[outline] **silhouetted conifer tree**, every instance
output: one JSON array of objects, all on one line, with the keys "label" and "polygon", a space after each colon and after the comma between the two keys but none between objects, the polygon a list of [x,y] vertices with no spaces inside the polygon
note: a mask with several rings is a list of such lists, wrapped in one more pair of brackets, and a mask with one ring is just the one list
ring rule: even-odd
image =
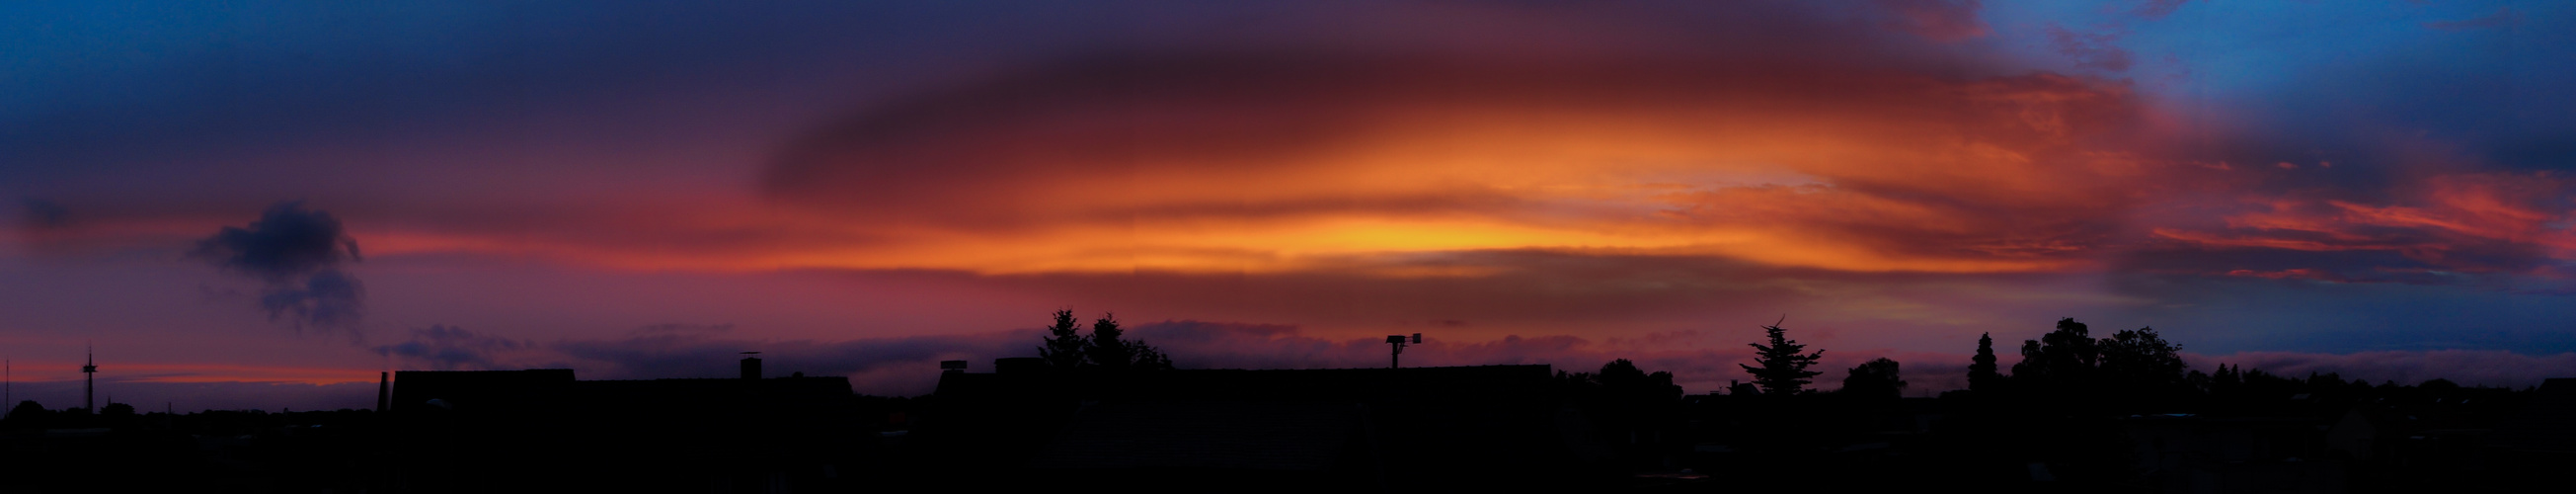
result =
[{"label": "silhouetted conifer tree", "polygon": [[1048,329],[1050,336],[1044,337],[1044,345],[1039,347],[1040,357],[1054,368],[1068,370],[1084,366],[1088,344],[1086,338],[1079,334],[1076,320],[1071,310],[1060,310],[1053,314],[1054,322]]},{"label": "silhouetted conifer tree", "polygon": [[1758,387],[1751,383],[1736,383],[1732,382],[1728,388],[1728,394],[1735,396],[1749,396],[1759,394],[1760,392]]},{"label": "silhouetted conifer tree", "polygon": [[1807,379],[1822,373],[1804,370],[1820,358],[1822,350],[1806,354],[1799,353],[1806,347],[1784,337],[1784,329],[1776,325],[1763,326],[1768,335],[1769,344],[1748,344],[1757,349],[1756,361],[1759,367],[1738,364],[1754,377],[1754,383],[1768,395],[1786,395],[1797,394],[1811,381]]},{"label": "silhouetted conifer tree", "polygon": [[1900,398],[1907,383],[1899,377],[1899,363],[1887,358],[1877,358],[1850,369],[1839,393],[1851,396],[1870,398]]},{"label": "silhouetted conifer tree", "polygon": [[1998,372],[1997,359],[1992,347],[1991,333],[1981,334],[1972,363],[1969,367],[1969,389],[1973,391],[1988,391],[1994,388],[2002,377]]},{"label": "silhouetted conifer tree", "polygon": [[1132,366],[1133,370],[1149,371],[1173,369],[1173,365],[1169,356],[1140,340],[1132,344],[1136,352],[1136,360]]},{"label": "silhouetted conifer tree", "polygon": [[1114,315],[1104,314],[1103,318],[1097,319],[1087,340],[1088,346],[1085,353],[1093,366],[1109,371],[1143,370],[1165,370],[1173,368],[1167,355],[1142,341],[1128,341],[1123,338],[1124,331],[1114,319]]},{"label": "silhouetted conifer tree", "polygon": [[1107,370],[1116,371],[1126,370],[1134,364],[1135,351],[1122,339],[1123,331],[1118,322],[1114,320],[1114,315],[1106,314],[1093,323],[1092,331],[1087,340],[1089,344],[1085,354],[1094,366]]}]

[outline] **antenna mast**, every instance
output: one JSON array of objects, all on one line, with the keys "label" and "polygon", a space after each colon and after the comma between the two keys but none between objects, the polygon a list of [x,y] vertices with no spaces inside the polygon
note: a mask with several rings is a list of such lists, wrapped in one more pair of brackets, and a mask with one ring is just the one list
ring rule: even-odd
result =
[{"label": "antenna mast", "polygon": [[1420,333],[1413,333],[1409,339],[1403,335],[1391,335],[1386,337],[1386,343],[1391,344],[1391,359],[1390,368],[1400,368],[1400,355],[1406,345],[1411,344],[1419,344],[1423,341]]},{"label": "antenna mast", "polygon": [[97,370],[94,357],[94,344],[89,346],[88,359],[81,371],[85,374],[85,410],[94,416],[96,412],[94,400],[94,377]]}]

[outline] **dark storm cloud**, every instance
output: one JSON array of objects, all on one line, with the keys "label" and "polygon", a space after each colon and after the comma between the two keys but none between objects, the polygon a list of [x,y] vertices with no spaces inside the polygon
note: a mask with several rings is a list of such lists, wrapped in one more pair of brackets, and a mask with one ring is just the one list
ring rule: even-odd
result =
[{"label": "dark storm cloud", "polygon": [[355,240],[347,235],[338,219],[325,212],[307,209],[301,201],[290,201],[274,205],[246,227],[225,227],[212,237],[199,241],[193,254],[234,272],[273,281],[284,281],[340,268],[343,263],[360,261],[360,255]]},{"label": "dark storm cloud", "polygon": [[360,320],[365,290],[358,280],[344,272],[336,270],[328,270],[314,273],[302,279],[300,283],[272,284],[260,296],[260,303],[273,319],[290,316],[299,327],[307,324],[317,327],[355,329]]},{"label": "dark storm cloud", "polygon": [[258,279],[265,285],[258,302],[272,320],[287,319],[300,329],[306,326],[355,330],[364,301],[364,285],[343,270],[347,265],[361,261],[358,245],[344,230],[339,220],[326,212],[307,209],[300,200],[274,205],[246,227],[224,227],[211,237],[198,241],[190,256],[208,261],[228,272]]}]

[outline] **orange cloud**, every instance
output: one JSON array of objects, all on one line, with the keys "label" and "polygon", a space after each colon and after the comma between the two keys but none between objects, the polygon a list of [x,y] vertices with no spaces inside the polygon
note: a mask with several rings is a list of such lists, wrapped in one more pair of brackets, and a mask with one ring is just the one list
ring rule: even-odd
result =
[{"label": "orange cloud", "polygon": [[977,272],[1282,271],[1409,253],[1508,250],[1634,255],[1714,256],[1772,265],[1852,271],[1991,272],[2063,270],[2079,266],[2110,237],[2119,211],[2144,197],[2138,181],[2162,167],[2119,148],[2120,133],[2139,121],[2136,99],[2119,84],[2050,75],[1962,79],[1767,60],[1681,60],[1658,63],[1502,63],[1272,55],[1220,55],[1083,61],[872,108],[806,137],[781,155],[766,181],[771,197],[889,238],[887,244],[805,260],[851,267],[958,269]]},{"label": "orange cloud", "polygon": [[[2275,198],[2258,202],[2260,209],[2224,216],[2225,230],[2218,232],[2179,228],[2155,228],[2157,237],[2203,247],[2269,249],[2316,252],[2375,251],[2393,252],[2424,267],[2463,272],[2527,273],[2547,271],[2554,262],[2576,259],[2576,234],[2567,227],[2576,216],[2566,201],[2569,183],[2546,172],[2524,173],[2462,173],[2434,175],[2389,190],[2390,199],[2371,201],[2308,197]],[[2302,268],[2283,273],[2309,273],[2315,270]],[[2376,266],[2380,268],[2404,268],[2416,266]]]}]

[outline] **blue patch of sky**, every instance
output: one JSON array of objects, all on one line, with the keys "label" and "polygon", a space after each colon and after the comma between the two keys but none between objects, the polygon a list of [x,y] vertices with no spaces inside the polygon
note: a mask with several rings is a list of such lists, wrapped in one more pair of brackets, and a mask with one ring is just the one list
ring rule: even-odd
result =
[{"label": "blue patch of sky", "polygon": [[[2202,123],[2257,134],[2276,160],[2324,149],[2353,155],[2338,163],[2357,164],[2391,136],[2423,137],[2459,146],[2466,157],[2499,166],[2567,168],[2576,146],[2551,144],[2576,127],[2576,117],[2562,109],[2576,106],[2576,96],[2561,88],[2576,87],[2576,35],[2568,27],[2576,18],[2576,3],[2524,1],[2484,2],[2190,2],[2163,19],[2147,19],[2131,14],[2129,4],[2004,1],[1989,3],[1986,18],[1997,30],[1995,45],[2045,70],[2130,79],[2146,94]],[[2081,68],[2049,42],[2051,27],[2082,33],[2117,33],[2109,45],[2129,51],[2138,64],[2126,72]]]},{"label": "blue patch of sky", "polygon": [[2170,339],[2190,345],[2186,349],[2211,355],[2247,351],[2304,351],[2342,353],[2364,351],[2454,349],[2505,350],[2529,354],[2552,354],[2576,350],[2576,304],[2568,304],[2569,295],[2523,291],[2529,287],[2339,283],[2302,280],[2217,279],[2132,273],[2114,281],[2126,291],[2155,293],[2158,303],[2121,310],[2095,324],[2098,331],[2152,325]]}]

